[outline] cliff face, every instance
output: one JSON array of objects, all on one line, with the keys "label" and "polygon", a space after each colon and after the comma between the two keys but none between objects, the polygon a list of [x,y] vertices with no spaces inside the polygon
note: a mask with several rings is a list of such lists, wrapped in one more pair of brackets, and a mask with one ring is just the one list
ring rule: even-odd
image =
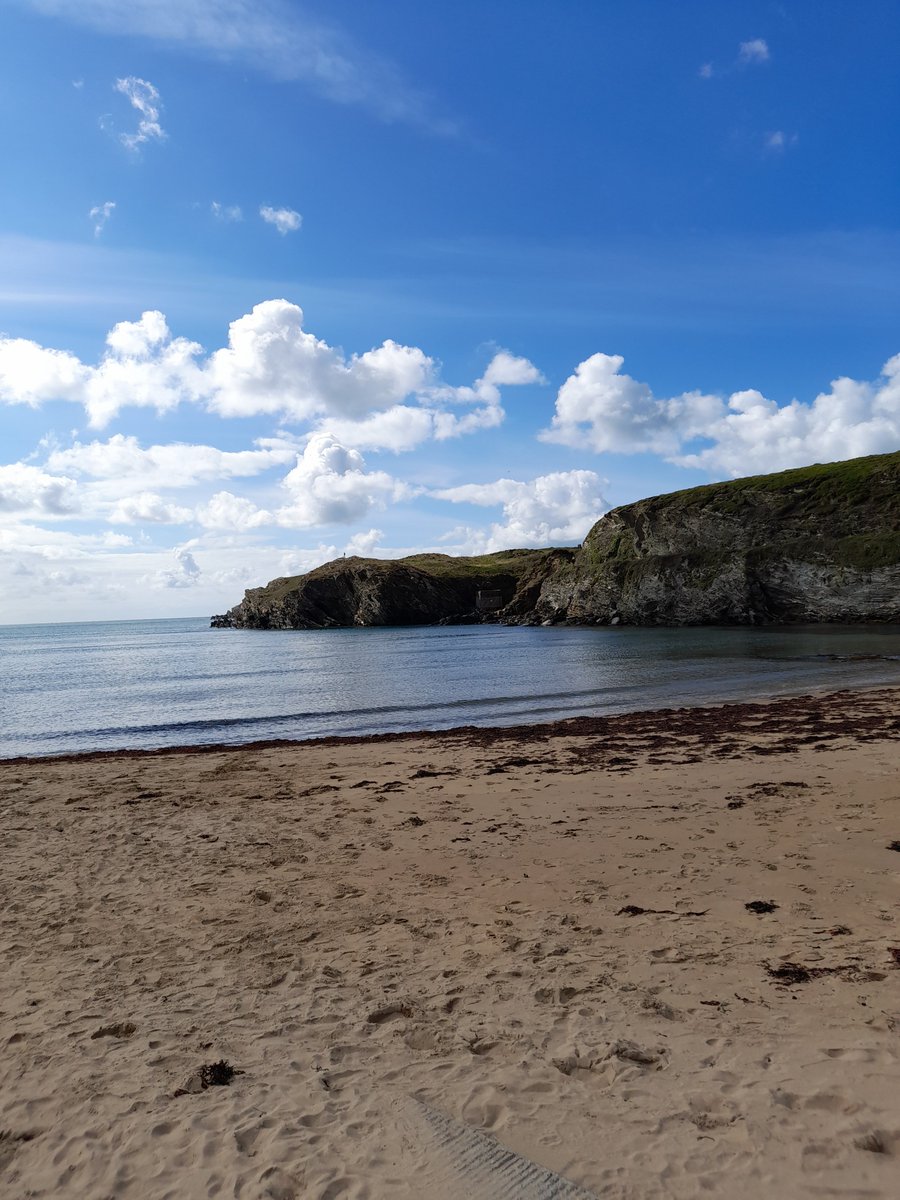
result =
[{"label": "cliff face", "polygon": [[651,624],[890,621],[900,619],[900,453],[732,481],[645,500],[611,511],[592,528],[570,572],[547,581],[535,603],[534,619]]},{"label": "cliff face", "polygon": [[[578,550],[514,551],[468,559],[431,554],[390,562],[354,558],[333,562],[308,574],[247,591],[243,602],[215,622],[252,628],[318,628],[340,625],[414,624],[490,619],[507,623],[728,624],[900,621],[900,452],[733,481],[647,499],[613,510],[596,523]],[[478,592],[490,602],[487,609],[475,610]]]},{"label": "cliff face", "polygon": [[498,620],[498,613],[515,598],[522,580],[534,576],[543,580],[542,565],[549,557],[568,557],[571,551],[519,550],[471,558],[456,558],[445,555],[419,555],[400,560],[385,561],[355,557],[337,560],[298,577],[276,579],[264,587],[247,590],[243,601],[228,613],[213,619],[214,624],[242,628],[302,629],[359,626],[430,624],[444,622]]}]

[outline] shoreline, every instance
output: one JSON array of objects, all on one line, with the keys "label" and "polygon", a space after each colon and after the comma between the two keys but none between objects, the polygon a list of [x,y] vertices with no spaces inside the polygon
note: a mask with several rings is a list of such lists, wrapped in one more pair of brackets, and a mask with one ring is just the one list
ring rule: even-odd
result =
[{"label": "shoreline", "polygon": [[[631,727],[649,727],[655,722],[696,723],[699,719],[692,714],[710,714],[709,725],[727,727],[728,718],[741,723],[777,711],[790,718],[821,713],[823,705],[847,704],[859,696],[894,696],[900,715],[900,685],[877,683],[842,688],[785,694],[744,701],[721,701],[656,709],[636,709],[600,716],[581,715],[554,720],[508,725],[464,725],[438,729],[396,731],[370,734],[326,735],[320,737],[263,739],[238,743],[198,743],[150,748],[139,747],[0,757],[0,766],[40,763],[76,763],[108,760],[230,753],[285,748],[377,745],[387,742],[426,742],[431,739],[474,740],[485,746],[505,741],[524,742],[549,738],[627,734]],[[900,731],[899,716],[887,726],[895,732]]]},{"label": "shoreline", "polygon": [[13,1196],[204,1200],[232,1193],[261,1200],[495,1200],[496,1196],[676,1200],[894,1196],[900,1141],[900,948],[895,927],[900,861],[900,714],[896,687],[522,726],[248,746],[172,748],[0,762],[0,1003],[5,1037],[0,1066],[0,1194]]}]

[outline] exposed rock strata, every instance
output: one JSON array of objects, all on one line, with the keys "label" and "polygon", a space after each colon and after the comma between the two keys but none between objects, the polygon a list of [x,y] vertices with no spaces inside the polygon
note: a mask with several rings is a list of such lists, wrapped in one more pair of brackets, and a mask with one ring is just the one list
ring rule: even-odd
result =
[{"label": "exposed rock strata", "polygon": [[[512,551],[470,559],[429,554],[392,562],[355,558],[339,560],[304,575],[248,590],[241,604],[213,622],[251,628],[316,628],[357,625],[397,625],[484,620],[512,623],[609,623],[637,625],[735,624],[900,621],[900,452],[716,484],[643,500],[611,511],[594,525],[581,547],[572,550]],[[477,610],[477,593],[500,592],[500,606],[486,612]]]}]

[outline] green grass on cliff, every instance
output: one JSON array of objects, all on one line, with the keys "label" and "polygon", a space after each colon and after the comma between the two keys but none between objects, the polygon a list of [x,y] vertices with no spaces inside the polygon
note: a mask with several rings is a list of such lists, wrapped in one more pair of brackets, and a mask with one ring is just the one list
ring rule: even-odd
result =
[{"label": "green grass on cliff", "polygon": [[438,578],[454,578],[504,574],[519,577],[546,559],[554,551],[550,549],[531,550],[527,549],[513,549],[479,556],[459,557],[435,553],[414,555],[397,561]]},{"label": "green grass on cliff", "polygon": [[[601,518],[585,539],[583,562],[593,570],[607,569],[613,563],[628,564],[644,557],[636,548],[644,530],[669,520],[674,526],[710,515],[732,523],[736,529],[752,531],[756,557],[789,551],[797,560],[813,562],[829,559],[839,566],[868,570],[900,563],[900,451],[722,482],[651,497],[619,508],[611,515],[621,528],[609,541],[606,536],[612,527]],[[717,545],[695,545],[686,551],[698,567],[708,560],[710,571],[730,556],[730,546],[722,544],[720,532]]]},{"label": "green grass on cliff", "polygon": [[554,553],[553,549],[515,549],[483,555],[466,557],[434,553],[415,555],[400,559],[385,560],[355,556],[333,560],[303,575],[277,578],[264,586],[268,602],[278,602],[296,589],[303,579],[324,579],[341,573],[350,566],[386,574],[401,566],[410,567],[438,579],[468,579],[485,577],[512,576],[518,580]]},{"label": "green grass on cliff", "polygon": [[877,505],[882,502],[895,509],[900,509],[900,451],[888,454],[868,456],[834,463],[821,464],[701,486],[651,498],[637,503],[655,506],[662,503],[678,507],[713,506],[724,512],[739,510],[755,494],[762,496],[782,493],[784,498],[778,510],[786,514],[824,516],[840,508]]}]

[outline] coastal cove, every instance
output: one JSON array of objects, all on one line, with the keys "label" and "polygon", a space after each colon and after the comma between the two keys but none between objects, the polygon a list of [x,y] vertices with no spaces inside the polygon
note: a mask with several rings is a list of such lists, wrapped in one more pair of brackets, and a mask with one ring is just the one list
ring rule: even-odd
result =
[{"label": "coastal cove", "polygon": [[206,617],[167,620],[0,627],[0,757],[28,756],[355,736],[475,726],[508,726],[655,709],[703,705],[900,683],[900,626],[826,626],[747,628],[542,628],[485,626],[343,629],[305,632],[209,630]]}]

